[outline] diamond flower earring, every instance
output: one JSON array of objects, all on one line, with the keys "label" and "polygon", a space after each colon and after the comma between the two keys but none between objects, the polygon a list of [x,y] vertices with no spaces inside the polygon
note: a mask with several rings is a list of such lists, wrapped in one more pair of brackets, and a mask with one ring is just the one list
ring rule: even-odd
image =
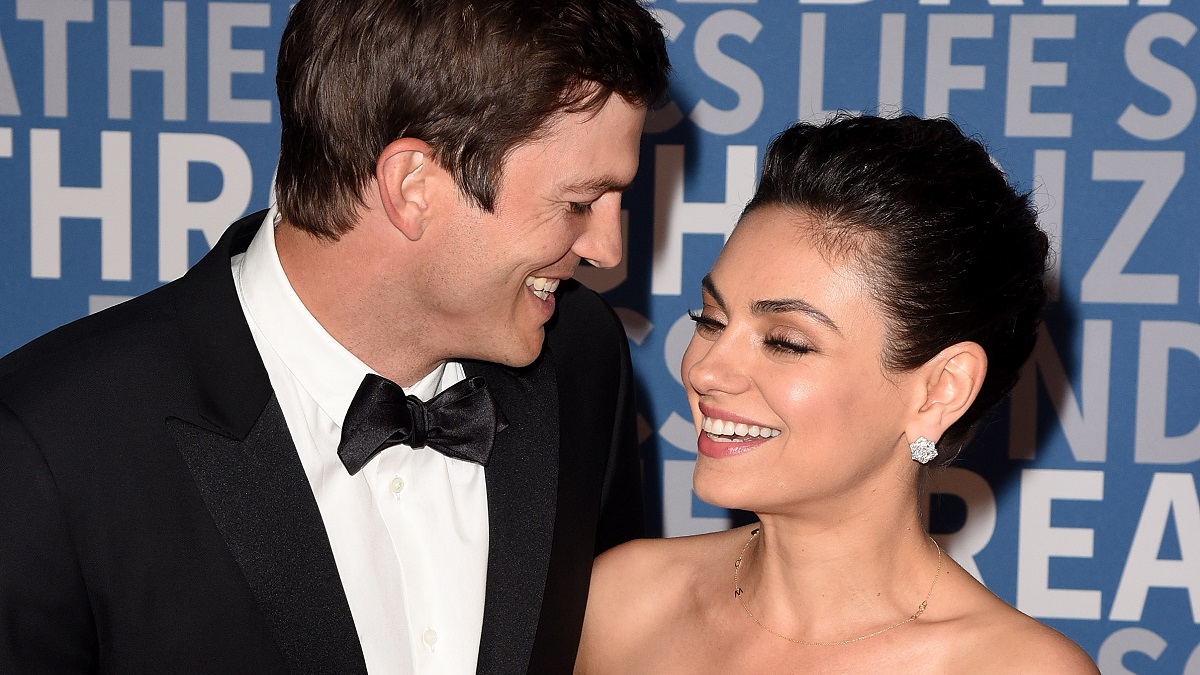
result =
[{"label": "diamond flower earring", "polygon": [[910,448],[912,459],[923,465],[936,458],[938,453],[934,442],[922,436],[910,443]]}]

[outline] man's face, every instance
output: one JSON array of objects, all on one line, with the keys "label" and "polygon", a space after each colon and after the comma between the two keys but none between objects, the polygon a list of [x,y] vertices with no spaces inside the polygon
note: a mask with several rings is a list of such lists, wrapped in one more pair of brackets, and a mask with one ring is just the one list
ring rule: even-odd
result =
[{"label": "man's face", "polygon": [[460,194],[443,212],[430,215],[437,219],[437,268],[430,274],[426,297],[430,323],[444,339],[445,358],[474,358],[520,367],[533,361],[540,352],[544,336],[543,327],[555,311],[554,291],[561,280],[571,277],[582,259],[604,268],[616,265],[621,259],[620,204],[622,190],[633,180],[638,164],[638,151],[645,110],[613,95],[598,112],[563,114],[537,139],[512,150],[505,162],[493,214],[481,211]]}]

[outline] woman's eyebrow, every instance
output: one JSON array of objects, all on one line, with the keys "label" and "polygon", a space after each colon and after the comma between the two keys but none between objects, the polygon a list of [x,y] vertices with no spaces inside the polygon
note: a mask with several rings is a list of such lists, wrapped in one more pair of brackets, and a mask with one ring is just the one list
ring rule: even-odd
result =
[{"label": "woman's eyebrow", "polygon": [[702,289],[713,298],[717,305],[723,308],[725,307],[725,303],[721,295],[716,288],[715,283],[712,279],[710,274],[707,274],[702,278],[701,283]]},{"label": "woman's eyebrow", "polygon": [[810,317],[841,335],[841,331],[834,321],[810,303],[801,299],[788,298],[784,299],[771,299],[754,301],[751,305],[751,313],[756,314],[769,314],[798,312]]},{"label": "woman's eyebrow", "polygon": [[[786,298],[784,299],[773,299],[759,300],[752,302],[750,308],[752,313],[757,315],[787,313],[797,312],[810,317],[841,335],[841,330],[833,320],[810,303],[801,299]],[[701,281],[702,288],[722,309],[726,306],[723,298],[718,290],[710,274],[706,274]]]}]

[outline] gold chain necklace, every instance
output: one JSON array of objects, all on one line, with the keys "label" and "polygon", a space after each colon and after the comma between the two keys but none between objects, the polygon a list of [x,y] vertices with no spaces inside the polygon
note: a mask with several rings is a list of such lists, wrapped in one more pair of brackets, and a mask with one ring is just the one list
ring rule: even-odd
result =
[{"label": "gold chain necklace", "polygon": [[931,596],[940,574],[943,553],[936,541],[930,538],[938,549],[938,563],[935,575],[925,598],[920,604],[915,613],[900,622],[862,636],[844,640],[828,642],[811,642],[791,638],[776,632],[762,623],[751,611],[742,596],[743,592],[739,580],[739,571],[748,548],[760,531],[757,527],[752,530],[749,538],[734,563],[734,594],[747,616],[755,622],[759,627],[775,636],[793,643],[812,646],[837,646],[849,644],[871,638],[914,621],[926,611],[928,601]]}]

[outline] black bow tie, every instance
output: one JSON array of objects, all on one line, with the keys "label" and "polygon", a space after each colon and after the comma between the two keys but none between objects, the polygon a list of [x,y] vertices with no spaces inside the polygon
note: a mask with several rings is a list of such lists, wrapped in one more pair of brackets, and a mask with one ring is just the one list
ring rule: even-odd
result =
[{"label": "black bow tie", "polygon": [[449,457],[470,461],[487,466],[495,436],[507,426],[507,422],[487,388],[483,378],[477,377],[460,381],[425,403],[412,395],[406,396],[400,386],[380,376],[370,373],[365,376],[350,405],[343,425],[338,454],[351,475],[355,474],[376,454],[389,445],[404,444],[414,448],[428,446]]}]

